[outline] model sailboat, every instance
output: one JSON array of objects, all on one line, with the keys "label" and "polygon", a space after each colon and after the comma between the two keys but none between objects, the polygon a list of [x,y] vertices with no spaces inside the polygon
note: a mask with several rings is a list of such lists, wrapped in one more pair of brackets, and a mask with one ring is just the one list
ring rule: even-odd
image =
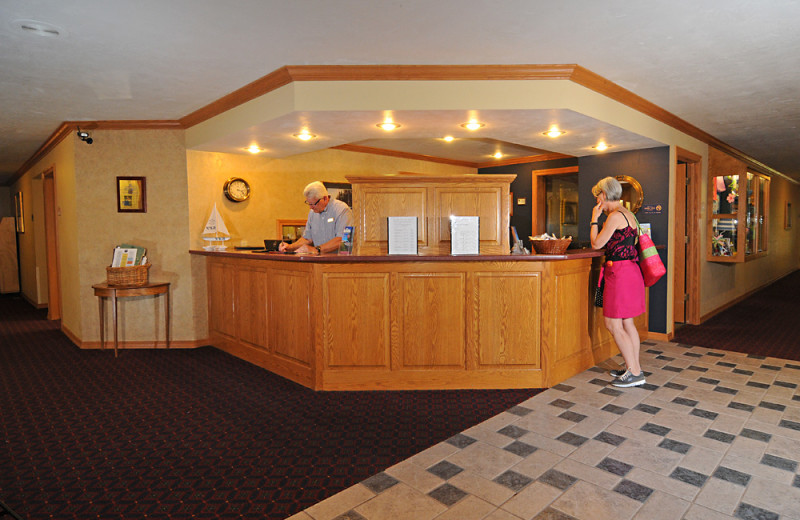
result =
[{"label": "model sailboat", "polygon": [[204,250],[213,251],[221,251],[226,249],[227,247],[223,242],[230,239],[230,234],[218,211],[215,203],[210,216],[205,226],[202,236],[203,240],[212,243],[203,247]]}]

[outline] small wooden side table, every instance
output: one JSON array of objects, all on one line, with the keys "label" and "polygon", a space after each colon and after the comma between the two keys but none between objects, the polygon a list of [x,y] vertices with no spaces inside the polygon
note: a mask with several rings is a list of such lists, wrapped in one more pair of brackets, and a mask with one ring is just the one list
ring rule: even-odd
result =
[{"label": "small wooden side table", "polygon": [[104,331],[105,327],[104,298],[111,298],[113,312],[114,344],[115,358],[118,354],[117,309],[117,299],[127,297],[156,295],[165,294],[165,313],[166,347],[169,348],[170,338],[170,329],[169,325],[170,315],[169,282],[152,282],[139,286],[110,286],[105,282],[91,286],[93,287],[95,296],[99,297],[100,328],[101,344],[102,349],[105,349],[105,336]]}]

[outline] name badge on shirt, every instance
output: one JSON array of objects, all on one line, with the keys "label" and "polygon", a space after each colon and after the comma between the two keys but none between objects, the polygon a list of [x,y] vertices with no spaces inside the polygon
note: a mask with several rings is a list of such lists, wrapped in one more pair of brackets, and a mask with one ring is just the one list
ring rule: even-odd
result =
[{"label": "name badge on shirt", "polygon": [[334,218],[330,218],[326,221],[329,223],[333,222],[334,220]]}]

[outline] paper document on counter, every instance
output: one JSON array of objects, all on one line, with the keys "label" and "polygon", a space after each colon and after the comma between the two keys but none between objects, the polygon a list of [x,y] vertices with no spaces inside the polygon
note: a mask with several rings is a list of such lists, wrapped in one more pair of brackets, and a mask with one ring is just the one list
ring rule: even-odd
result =
[{"label": "paper document on counter", "polygon": [[418,221],[416,216],[399,216],[397,217],[387,217],[388,227],[388,254],[391,255],[397,254],[402,255],[414,255],[418,254]]}]

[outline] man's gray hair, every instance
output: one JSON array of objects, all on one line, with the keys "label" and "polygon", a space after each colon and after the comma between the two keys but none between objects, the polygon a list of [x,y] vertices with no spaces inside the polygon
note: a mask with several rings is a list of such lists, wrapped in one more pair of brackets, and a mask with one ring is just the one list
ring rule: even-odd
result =
[{"label": "man's gray hair", "polygon": [[307,185],[304,189],[303,194],[306,200],[318,200],[329,195],[327,190],[323,183],[319,181],[315,181]]}]

